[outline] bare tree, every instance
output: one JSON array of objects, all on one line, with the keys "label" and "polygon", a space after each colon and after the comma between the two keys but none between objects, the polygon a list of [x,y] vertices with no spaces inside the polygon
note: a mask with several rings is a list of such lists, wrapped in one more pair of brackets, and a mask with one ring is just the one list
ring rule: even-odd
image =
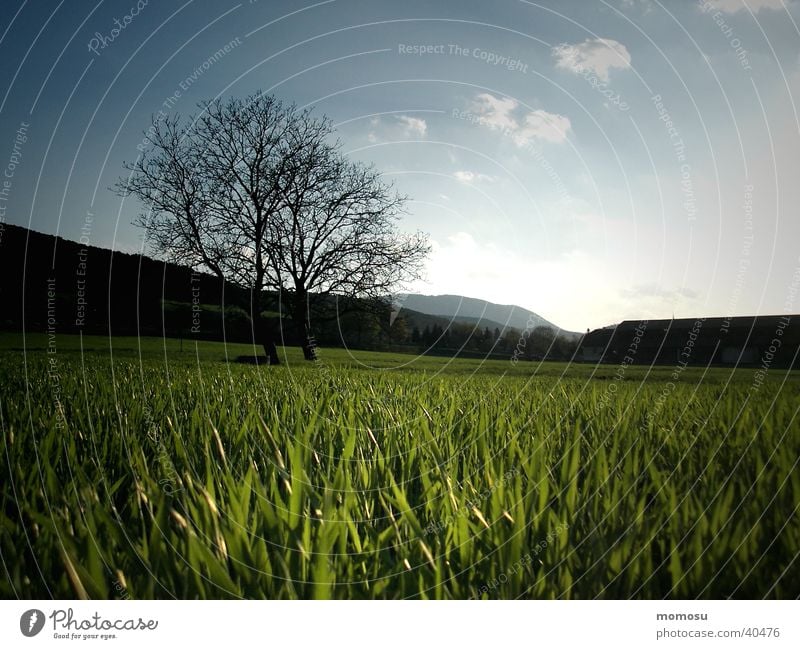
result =
[{"label": "bare tree", "polygon": [[342,304],[363,309],[372,304],[385,311],[387,298],[405,283],[418,277],[429,248],[425,236],[420,233],[404,236],[395,227],[406,198],[397,195],[374,168],[347,159],[336,144],[320,141],[299,151],[281,189],[284,200],[280,218],[269,222],[273,248],[271,271],[291,314],[296,335],[304,339],[303,349],[307,360],[314,357],[310,336],[313,316],[320,318],[331,317],[331,308],[336,307],[335,316],[342,315]]},{"label": "bare tree", "polygon": [[301,340],[306,358],[314,358],[310,319],[315,304],[331,304],[331,298],[381,300],[408,279],[417,277],[428,248],[424,235],[403,236],[394,227],[404,202],[373,168],[346,159],[337,143],[330,142],[334,130],[330,121],[284,105],[272,96],[257,94],[246,99],[202,103],[200,114],[184,123],[178,115],[153,120],[138,160],[125,166],[131,174],[116,184],[118,193],[137,196],[147,209],[135,222],[146,229],[157,253],[172,261],[210,270],[222,281],[232,282],[250,291],[252,321],[271,363],[277,363],[276,332],[262,316],[266,303],[265,291],[274,290],[288,309],[296,337]]}]

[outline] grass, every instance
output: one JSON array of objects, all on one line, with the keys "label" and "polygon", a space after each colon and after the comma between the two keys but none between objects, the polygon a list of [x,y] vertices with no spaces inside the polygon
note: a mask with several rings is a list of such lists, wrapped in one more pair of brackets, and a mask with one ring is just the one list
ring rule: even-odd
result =
[{"label": "grass", "polygon": [[58,336],[56,354],[48,354],[47,337],[1,335],[0,340],[0,428],[2,435],[0,557],[6,574],[0,580],[2,597],[189,598],[515,598],[798,597],[797,556],[800,552],[799,376],[772,369],[761,382],[753,371],[629,367],[618,381],[618,367],[460,360],[321,349],[319,364],[302,363],[299,350],[288,349],[282,367],[262,368],[224,361],[260,351],[251,347],[174,341]]}]

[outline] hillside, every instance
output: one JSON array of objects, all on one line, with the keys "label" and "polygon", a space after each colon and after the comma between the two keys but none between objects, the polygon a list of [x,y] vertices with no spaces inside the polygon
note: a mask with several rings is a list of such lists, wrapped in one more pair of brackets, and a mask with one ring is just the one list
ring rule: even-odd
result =
[{"label": "hillside", "polygon": [[[0,313],[0,329],[57,334],[96,334],[120,336],[151,336],[252,343],[253,331],[249,292],[228,282],[222,285],[216,277],[142,255],[127,254],[83,244],[4,223],[0,245],[0,299],[4,307]],[[348,302],[341,312],[335,296],[321,297],[316,304],[336,317],[318,317],[313,323],[313,334],[319,346],[383,350],[393,349],[415,353],[445,355],[484,354],[507,357],[514,351],[530,317],[536,325],[550,326],[555,333],[558,328],[531,312],[516,306],[502,306],[460,296],[427,297],[410,295],[400,310],[357,300]],[[558,359],[571,357],[572,349],[564,346],[566,334],[555,347],[539,335],[524,351],[531,358],[554,353]],[[268,293],[272,298],[266,314],[280,324],[277,294]],[[284,343],[293,346],[292,327],[281,327]]]},{"label": "hillside", "polygon": [[401,312],[409,310],[429,315],[438,316],[467,324],[474,324],[481,327],[498,328],[502,331],[507,328],[513,328],[521,331],[534,329],[538,327],[549,327],[564,336],[579,335],[565,330],[534,312],[516,305],[501,305],[484,300],[456,295],[435,295],[407,294],[396,300],[401,307]]}]

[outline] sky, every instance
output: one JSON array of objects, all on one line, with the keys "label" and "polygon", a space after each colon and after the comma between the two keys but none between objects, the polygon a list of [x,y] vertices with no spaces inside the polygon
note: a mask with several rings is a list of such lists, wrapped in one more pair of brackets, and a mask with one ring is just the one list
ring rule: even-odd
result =
[{"label": "sky", "polygon": [[4,0],[0,20],[0,221],[128,252],[142,249],[141,231],[130,223],[142,207],[133,199],[122,200],[109,189],[133,160],[153,114],[192,115],[201,100],[267,92],[332,119],[347,155],[375,166],[409,199],[400,229],[427,232],[433,249],[422,280],[408,289],[425,294],[458,294],[531,309],[562,328],[581,331],[629,319],[795,313],[800,311],[800,0],[635,0],[528,2],[342,0],[282,2],[255,0],[239,2],[129,0],[73,2]]}]

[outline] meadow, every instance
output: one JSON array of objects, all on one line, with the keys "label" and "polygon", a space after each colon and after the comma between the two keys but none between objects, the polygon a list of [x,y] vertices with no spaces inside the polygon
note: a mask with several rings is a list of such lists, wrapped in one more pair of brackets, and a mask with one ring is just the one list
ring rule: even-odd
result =
[{"label": "meadow", "polygon": [[27,335],[0,334],[0,429],[2,433],[0,556],[0,596],[28,598],[784,598],[800,596],[800,473],[796,470],[800,456],[800,375],[776,369],[759,378],[751,369],[641,367],[451,359],[321,349],[318,363],[303,362],[299,350],[287,349],[281,367],[261,367],[235,362],[236,357],[260,352],[251,346],[171,340]]}]

